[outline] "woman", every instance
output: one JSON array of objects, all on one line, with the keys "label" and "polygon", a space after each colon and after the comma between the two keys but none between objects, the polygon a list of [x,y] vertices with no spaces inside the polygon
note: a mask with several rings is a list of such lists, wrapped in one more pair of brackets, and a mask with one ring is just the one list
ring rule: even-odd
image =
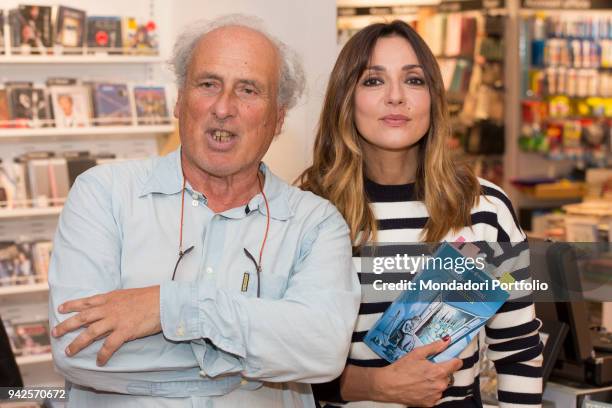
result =
[{"label": "woman", "polygon": [[[351,38],[341,52],[331,75],[316,137],[313,165],[301,175],[302,187],[329,199],[343,214],[350,228],[358,255],[367,241],[382,243],[455,241],[461,237],[468,241],[477,241],[525,243],[525,236],[518,225],[509,200],[497,186],[475,177],[469,169],[453,163],[445,146],[450,130],[444,88],[439,68],[429,48],[413,29],[400,20],[387,24],[376,24],[366,27]],[[397,294],[381,303],[374,297],[367,271],[361,271],[362,303],[348,362],[340,378],[329,384],[314,386],[315,394],[321,402],[364,401],[345,405],[362,407],[395,406],[481,406],[479,387],[479,348],[477,336],[459,356],[461,363],[432,364],[425,358],[444,349],[448,342],[440,341],[412,352],[390,365],[373,353],[361,340]],[[506,303],[486,324],[487,356],[495,362],[498,375],[498,396],[501,403],[536,405],[541,404],[541,347],[533,304],[528,301],[520,303]],[[528,279],[523,270],[512,276],[517,280]]]}]

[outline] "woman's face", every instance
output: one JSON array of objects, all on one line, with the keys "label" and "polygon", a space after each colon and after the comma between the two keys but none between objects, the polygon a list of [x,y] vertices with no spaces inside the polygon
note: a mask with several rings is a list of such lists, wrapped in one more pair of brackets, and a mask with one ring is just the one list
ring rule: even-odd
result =
[{"label": "woman's face", "polygon": [[373,51],[370,63],[359,80],[354,94],[355,120],[357,129],[366,142],[365,151],[373,149],[377,150],[398,151],[406,150],[415,145],[428,131],[430,123],[430,110],[431,100],[428,86],[425,81],[424,72],[410,43],[402,37],[391,36],[378,39]]}]

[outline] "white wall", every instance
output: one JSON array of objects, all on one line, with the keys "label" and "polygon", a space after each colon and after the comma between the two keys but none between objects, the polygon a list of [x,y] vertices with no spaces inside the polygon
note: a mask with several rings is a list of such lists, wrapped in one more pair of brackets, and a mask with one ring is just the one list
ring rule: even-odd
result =
[{"label": "white wall", "polygon": [[283,132],[272,145],[264,160],[280,176],[290,182],[311,162],[314,131],[319,116],[328,76],[336,57],[336,31],[335,27],[336,5],[334,0],[228,0],[222,1],[200,0],[157,0],[155,12],[159,15],[160,25],[167,25],[168,34],[163,36],[161,46],[162,53],[169,55],[173,40],[183,26],[199,18],[213,18],[224,14],[239,13],[256,15],[264,20],[269,31],[297,51],[303,59],[307,78],[307,92],[296,108],[291,111],[286,121]]}]

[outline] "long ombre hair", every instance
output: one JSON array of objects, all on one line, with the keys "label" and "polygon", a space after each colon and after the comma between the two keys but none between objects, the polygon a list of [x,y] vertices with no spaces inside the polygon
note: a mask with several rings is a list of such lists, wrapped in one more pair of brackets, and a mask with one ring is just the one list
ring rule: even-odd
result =
[{"label": "long ombre hair", "polygon": [[418,143],[419,156],[415,184],[416,198],[424,203],[430,216],[420,237],[426,242],[438,242],[449,232],[471,225],[471,209],[479,202],[480,184],[469,167],[454,163],[446,146],[451,133],[447,103],[441,73],[435,58],[422,38],[406,23],[397,20],[390,23],[380,23],[367,26],[352,37],[342,49],[330,77],[315,139],[313,165],[304,171],[297,180],[302,187],[330,200],[342,214],[350,227],[352,241],[358,246],[376,240],[377,224],[364,189],[365,160],[361,146],[363,142],[355,124],[354,94],[359,80],[369,63],[378,38],[396,35],[406,39],[413,48],[422,67],[431,97],[430,126],[427,132]]}]

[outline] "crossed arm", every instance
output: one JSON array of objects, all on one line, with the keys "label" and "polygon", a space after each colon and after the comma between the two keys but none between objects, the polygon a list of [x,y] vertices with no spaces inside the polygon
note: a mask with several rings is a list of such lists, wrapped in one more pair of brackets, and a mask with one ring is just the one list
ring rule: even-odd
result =
[{"label": "crossed arm", "polygon": [[131,378],[158,380],[151,372],[172,370],[175,366],[164,355],[168,348],[186,344],[194,350],[194,364],[211,377],[236,372],[250,378],[271,381],[326,381],[338,375],[344,364],[359,303],[359,284],[352,270],[350,241],[346,224],[335,210],[327,211],[326,216],[311,232],[312,247],[296,264],[282,300],[255,299],[198,282],[167,282],[143,288],[122,289],[120,274],[121,234],[104,179],[85,176],[78,180],[70,194],[59,222],[49,279],[50,287],[51,324],[55,324],[52,343],[58,367],[74,382],[91,386],[91,374],[119,375],[127,381]]}]

